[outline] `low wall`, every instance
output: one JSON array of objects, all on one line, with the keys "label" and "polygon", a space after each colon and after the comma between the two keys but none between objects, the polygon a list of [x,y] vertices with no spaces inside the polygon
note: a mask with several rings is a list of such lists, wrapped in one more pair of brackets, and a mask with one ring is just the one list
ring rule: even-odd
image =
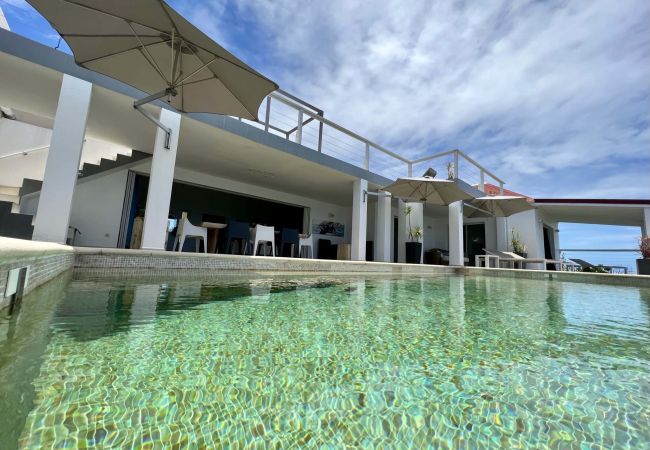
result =
[{"label": "low wall", "polygon": [[73,247],[49,243],[7,238],[0,238],[0,308],[6,307],[10,301],[10,297],[5,296],[6,287],[9,271],[17,268],[28,267],[26,282],[22,294],[27,294],[34,289],[64,272],[73,268],[75,256]]},{"label": "low wall", "polygon": [[162,269],[180,270],[184,269],[207,270],[256,271],[291,272],[357,273],[420,274],[456,274],[456,268],[445,266],[416,265],[389,263],[292,258],[232,255],[140,250],[84,248],[76,248],[75,269],[105,268]]},{"label": "low wall", "polygon": [[465,267],[463,268],[458,268],[458,273],[473,276],[496,276],[502,278],[533,279],[538,280],[552,280],[566,282],[576,282],[598,284],[603,284],[635,287],[650,288],[650,276],[614,274],[605,274],[581,272],[548,271],[544,270],[501,269],[489,268]]}]

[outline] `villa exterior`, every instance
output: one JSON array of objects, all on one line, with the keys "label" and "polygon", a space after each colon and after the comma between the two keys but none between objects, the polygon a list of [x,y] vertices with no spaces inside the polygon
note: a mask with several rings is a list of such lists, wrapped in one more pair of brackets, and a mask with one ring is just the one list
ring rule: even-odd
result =
[{"label": "villa exterior", "polygon": [[[375,194],[399,176],[419,175],[430,166],[436,168],[440,177],[453,177],[477,195],[509,194],[500,178],[460,151],[450,151],[410,160],[327,120],[319,109],[281,91],[270,95],[262,106],[261,122],[243,121],[224,116],[200,114],[179,115],[161,101],[147,108],[174,130],[171,149],[163,149],[161,133],[131,106],[143,93],[116,81],[76,66],[72,57],[0,28],[0,106],[4,107],[0,127],[0,184],[3,188],[0,217],[0,235],[63,243],[71,237],[68,226],[74,229],[75,246],[131,248],[135,217],[145,214],[140,248],[157,249],[170,248],[171,242],[167,229],[168,218],[187,212],[192,223],[237,218],[262,223],[274,220],[335,244],[350,244],[352,260],[404,261],[404,245],[408,234],[403,201]],[[423,248],[449,251],[449,265],[474,264],[473,257],[484,249],[510,250],[510,230],[515,227],[528,249],[528,257],[560,259],[558,222],[597,223],[640,227],[647,236],[650,229],[650,200],[530,199],[537,208],[505,218],[465,218],[461,201],[446,207],[415,204],[410,225],[423,227]],[[337,224],[336,231],[320,235],[313,231],[322,222]]]}]

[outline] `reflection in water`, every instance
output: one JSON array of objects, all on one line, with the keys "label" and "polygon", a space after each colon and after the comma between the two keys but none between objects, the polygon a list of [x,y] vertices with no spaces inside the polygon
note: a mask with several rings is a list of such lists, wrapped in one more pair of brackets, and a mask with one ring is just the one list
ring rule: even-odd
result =
[{"label": "reflection in water", "polygon": [[[83,440],[94,445],[123,448],[146,442],[184,447],[266,446],[295,447],[358,447],[401,446],[541,448],[588,446],[639,448],[649,445],[650,393],[647,376],[650,365],[650,325],[647,314],[647,290],[528,280],[450,276],[408,279],[377,277],[261,276],[246,278],[115,281],[80,279],[71,284],[51,323],[51,334],[39,376],[32,380],[37,399],[22,431],[21,444],[26,447],[50,447]],[[576,316],[580,304],[588,300],[594,311]],[[596,314],[598,304],[608,307]]]},{"label": "reflection in water", "polygon": [[44,353],[48,344],[50,332],[49,323],[57,306],[63,299],[66,286],[70,278],[69,274],[64,274],[25,296],[11,315],[7,315],[5,310],[0,310],[0,372],[0,449],[10,449],[15,447],[29,411],[33,409],[35,394],[32,382],[38,375]]}]

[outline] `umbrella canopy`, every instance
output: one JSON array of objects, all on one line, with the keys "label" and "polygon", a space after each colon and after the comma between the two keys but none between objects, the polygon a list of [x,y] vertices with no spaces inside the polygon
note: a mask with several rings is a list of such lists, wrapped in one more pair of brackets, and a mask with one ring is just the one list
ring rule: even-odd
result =
[{"label": "umbrella canopy", "polygon": [[431,177],[410,177],[408,178],[399,178],[393,183],[383,188],[384,191],[390,192],[393,196],[401,198],[407,201],[418,201],[435,205],[448,205],[457,201],[464,200],[473,199],[474,197],[463,189],[455,180],[449,180],[435,179]]},{"label": "umbrella canopy", "polygon": [[230,115],[257,120],[259,107],[265,96],[278,88],[277,84],[263,76],[227,51],[195,27],[162,0],[26,0],[43,15],[65,40],[73,52],[75,61],[81,66],[119,80],[151,95],[148,101],[166,96],[169,103],[181,112],[203,112]]},{"label": "umbrella canopy", "polygon": [[469,208],[464,209],[466,217],[479,217],[489,215],[500,217],[507,217],[517,213],[533,209],[535,207],[523,197],[517,196],[487,196],[476,198],[468,202]]}]

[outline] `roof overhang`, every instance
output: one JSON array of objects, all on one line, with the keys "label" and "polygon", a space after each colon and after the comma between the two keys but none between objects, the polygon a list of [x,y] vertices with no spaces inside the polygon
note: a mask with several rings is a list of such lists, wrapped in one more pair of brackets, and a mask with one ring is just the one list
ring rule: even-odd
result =
[{"label": "roof overhang", "polygon": [[[389,184],[392,180],[272,134],[227,116],[211,114],[185,114],[181,126],[177,159],[177,166],[220,177],[232,179],[329,202],[347,205],[352,202],[352,182],[360,177],[368,180],[370,189],[376,189]],[[86,132],[88,136],[152,154],[156,127],[133,109],[133,101],[146,95],[138,90],[113,79],[77,66],[72,57],[11,32],[0,29],[0,65],[2,72],[0,83],[0,105],[11,107],[41,121],[39,125],[50,123],[54,117],[63,76],[67,74],[93,83],[93,93]],[[159,101],[146,107],[156,116],[161,108],[174,109]]]},{"label": "roof overhang", "polygon": [[550,216],[560,222],[627,226],[643,226],[643,210],[650,207],[650,200],[618,199],[535,199],[535,205],[539,211]]}]

